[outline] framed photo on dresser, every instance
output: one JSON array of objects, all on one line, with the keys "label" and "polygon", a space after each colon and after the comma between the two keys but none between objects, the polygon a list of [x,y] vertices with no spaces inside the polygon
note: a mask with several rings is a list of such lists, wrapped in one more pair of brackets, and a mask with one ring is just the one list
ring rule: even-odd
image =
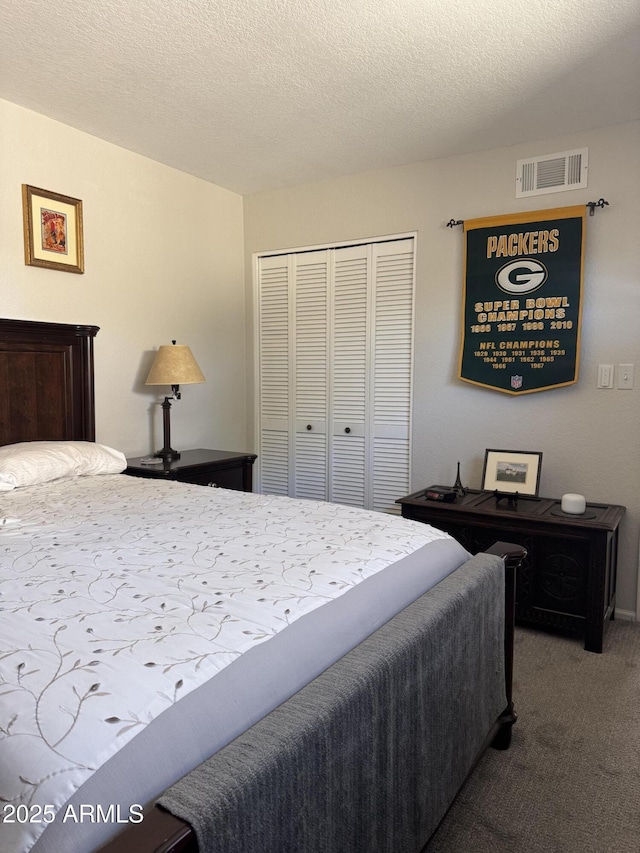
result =
[{"label": "framed photo on dresser", "polygon": [[542,452],[519,451],[492,449],[486,449],[483,471],[482,490],[505,492],[533,496],[538,496],[542,457]]}]

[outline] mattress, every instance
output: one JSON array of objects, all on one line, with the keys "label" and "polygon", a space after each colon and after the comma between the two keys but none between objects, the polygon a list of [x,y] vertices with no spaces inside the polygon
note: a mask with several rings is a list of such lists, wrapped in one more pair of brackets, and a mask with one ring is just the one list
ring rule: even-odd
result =
[{"label": "mattress", "polygon": [[0,749],[0,852],[71,853],[94,849],[128,821],[140,819],[141,807],[174,781],[272,710],[466,560],[469,554],[446,534],[416,522],[350,507],[112,475],[63,479],[2,495],[0,537]]}]

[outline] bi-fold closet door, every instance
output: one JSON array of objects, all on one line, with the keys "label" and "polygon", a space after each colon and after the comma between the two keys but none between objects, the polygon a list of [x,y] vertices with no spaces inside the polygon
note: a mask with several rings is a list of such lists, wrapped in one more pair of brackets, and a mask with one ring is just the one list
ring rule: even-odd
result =
[{"label": "bi-fold closet door", "polygon": [[414,267],[414,238],[403,239],[261,257],[258,261],[258,407],[259,455],[258,488],[261,492],[324,500],[395,512],[395,499],[409,492],[410,432]]}]

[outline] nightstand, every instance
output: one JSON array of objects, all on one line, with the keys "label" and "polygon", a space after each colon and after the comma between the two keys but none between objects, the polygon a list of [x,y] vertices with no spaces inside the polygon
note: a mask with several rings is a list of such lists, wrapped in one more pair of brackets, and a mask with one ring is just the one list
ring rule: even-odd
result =
[{"label": "nightstand", "polygon": [[496,539],[519,544],[527,550],[527,555],[518,570],[516,582],[516,623],[576,634],[584,638],[586,651],[602,652],[604,633],[608,622],[615,613],[616,572],[619,525],[625,511],[624,506],[589,503],[583,516],[563,513],[558,499],[520,496],[517,501],[497,500],[493,492],[470,490],[450,503],[426,499],[422,490],[398,500],[404,517],[428,523],[449,533],[473,554],[483,550]]},{"label": "nightstand", "polygon": [[173,480],[187,483],[252,492],[252,467],[257,456],[252,454],[206,449],[195,449],[181,452],[180,458],[172,461],[162,461],[158,464],[142,464],[140,459],[148,457],[139,457],[128,459],[125,474],[146,478]]}]

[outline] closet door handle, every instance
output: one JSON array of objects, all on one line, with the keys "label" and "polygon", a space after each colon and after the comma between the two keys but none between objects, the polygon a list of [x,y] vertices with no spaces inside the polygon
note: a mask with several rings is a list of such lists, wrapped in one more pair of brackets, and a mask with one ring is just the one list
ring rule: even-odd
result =
[{"label": "closet door handle", "polygon": [[350,427],[346,427],[344,431],[345,431],[345,433],[349,434],[351,432],[351,428]]},{"label": "closet door handle", "polygon": [[310,424],[309,423],[306,427],[307,430],[310,431],[312,430],[312,425]]}]

